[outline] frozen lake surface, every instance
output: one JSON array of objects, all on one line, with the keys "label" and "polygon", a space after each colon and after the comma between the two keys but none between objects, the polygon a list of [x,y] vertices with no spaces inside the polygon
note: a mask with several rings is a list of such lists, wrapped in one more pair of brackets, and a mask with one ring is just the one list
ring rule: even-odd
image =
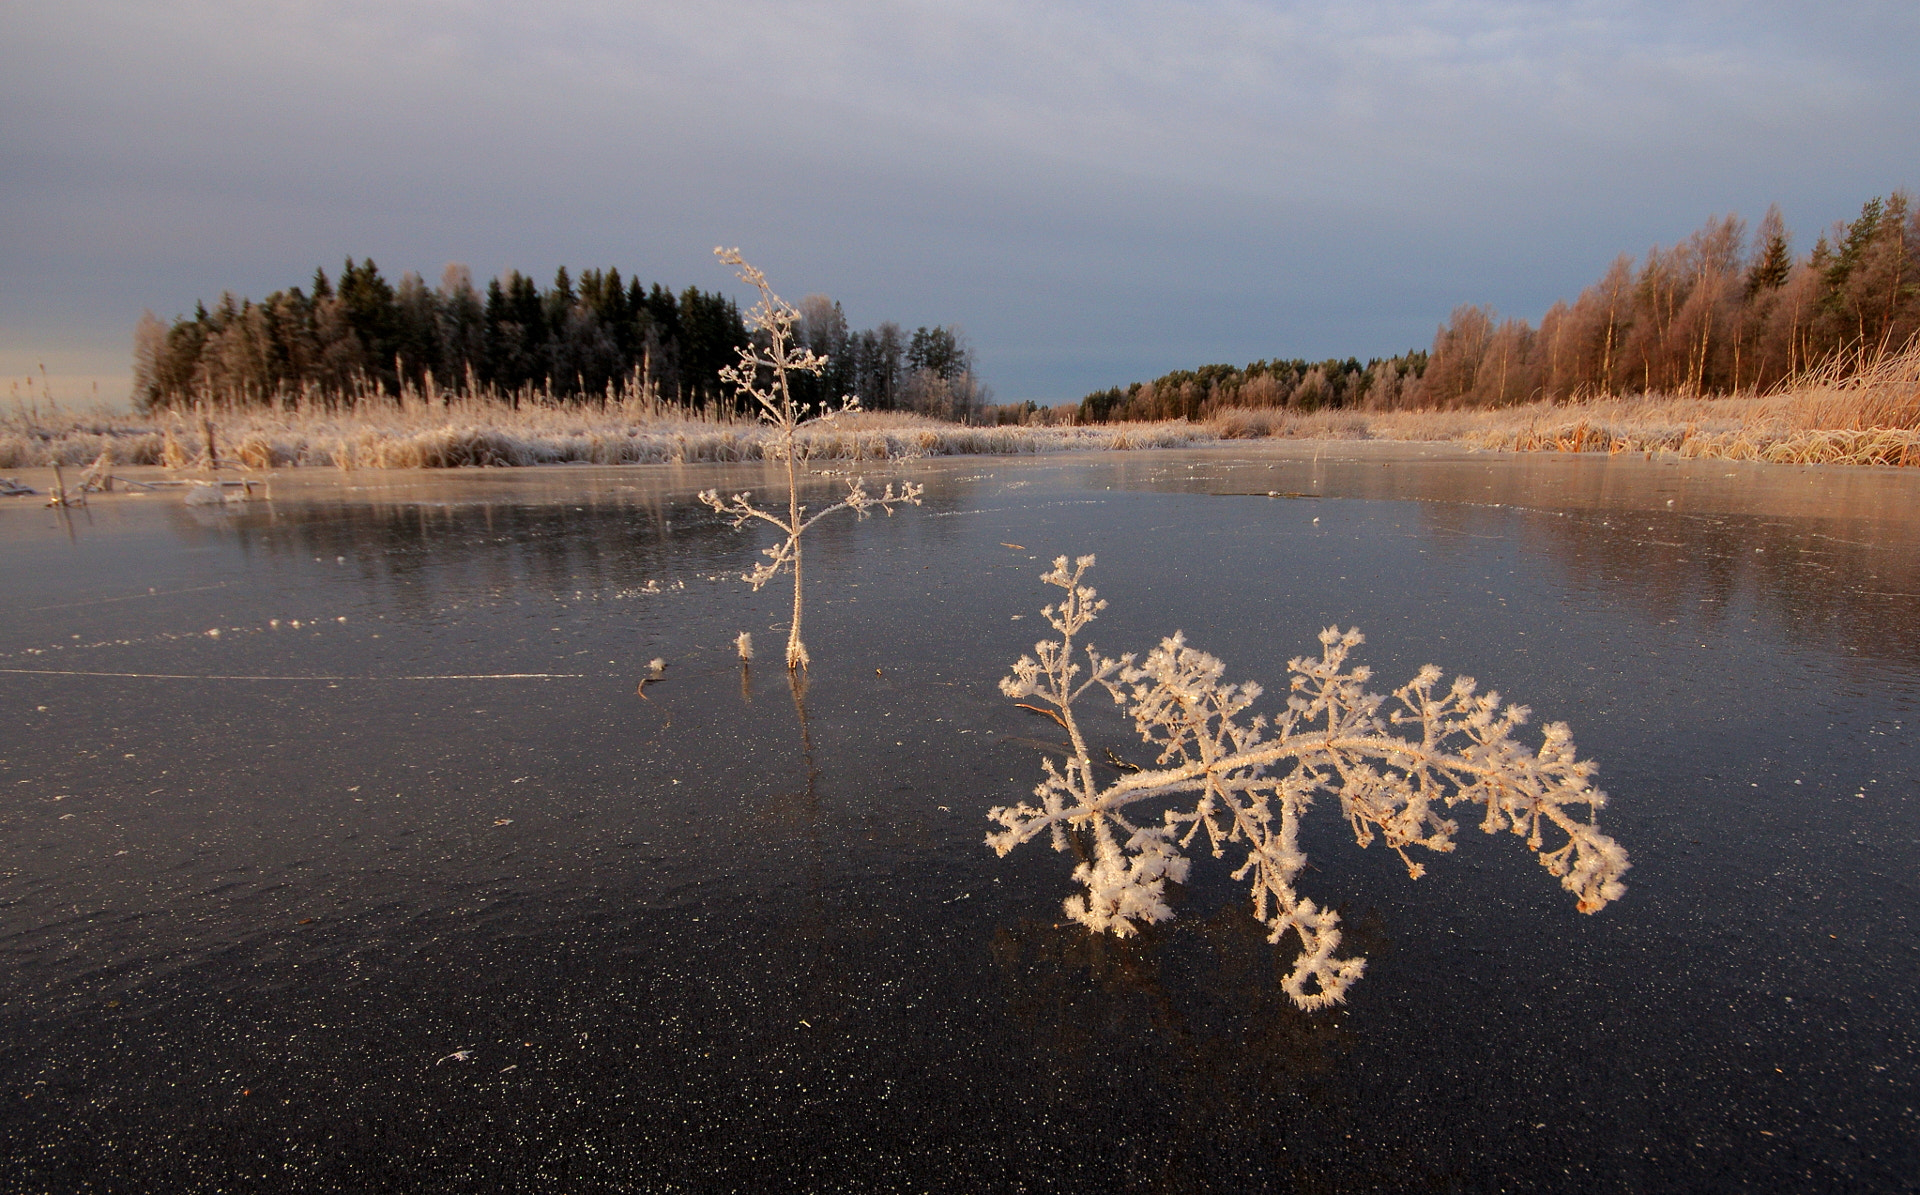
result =
[{"label": "frozen lake surface", "polygon": [[[108,495],[69,515],[13,498],[0,511],[0,1190],[1913,1190],[1920,1186],[1920,744],[1920,477],[1907,473],[1594,457],[1508,457],[1346,444],[881,464],[867,476],[925,483],[923,508],[823,522],[807,538],[809,685],[796,694],[779,664],[787,580],[755,594],[737,579],[769,539],[724,525],[694,499],[702,487],[782,489],[759,465],[283,476],[267,502],[193,508],[174,495]],[[1534,725],[1565,719],[1612,799],[1601,823],[1632,855],[1626,898],[1587,918],[1515,838],[1472,829],[1413,882],[1389,851],[1356,849],[1334,807],[1314,811],[1303,891],[1338,908],[1369,969],[1341,1010],[1302,1015],[1278,988],[1285,967],[1223,864],[1198,851],[1174,920],[1131,940],[1094,939],[1060,915],[1072,862],[1037,843],[996,859],[985,810],[1026,798],[1059,731],[1000,696],[995,683],[1042,634],[1048,561],[1092,551],[1107,611],[1090,635],[1107,652],[1143,651],[1175,629],[1275,695],[1323,625],[1359,625],[1382,691],[1430,661],[1534,708]],[[1151,762],[1110,708],[1090,723],[1096,751]],[[732,640],[746,629],[761,655],[744,676]],[[666,679],[635,691],[656,656]]]}]

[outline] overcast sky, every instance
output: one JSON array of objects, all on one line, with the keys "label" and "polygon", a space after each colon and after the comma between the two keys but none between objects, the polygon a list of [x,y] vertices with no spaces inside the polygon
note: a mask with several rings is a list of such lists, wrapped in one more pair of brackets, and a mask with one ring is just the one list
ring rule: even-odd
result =
[{"label": "overcast sky", "polygon": [[818,291],[841,300],[852,325],[958,323],[1001,400],[1058,401],[1177,368],[1278,356],[1382,356],[1426,345],[1453,305],[1479,301],[1530,320],[1595,279],[1613,256],[1680,240],[1714,214],[1782,208],[1800,249],[1871,196],[1920,184],[1920,5],[1910,0],[1822,3],[1233,2],[967,3],[325,2],[0,3],[0,378],[46,366],[69,397],[91,377],[124,397],[133,325],[145,307],[168,319],[228,290],[254,298],[367,255],[391,278],[465,262],[477,276],[609,265],[675,287],[739,290],[710,250],[737,244],[791,300]]}]

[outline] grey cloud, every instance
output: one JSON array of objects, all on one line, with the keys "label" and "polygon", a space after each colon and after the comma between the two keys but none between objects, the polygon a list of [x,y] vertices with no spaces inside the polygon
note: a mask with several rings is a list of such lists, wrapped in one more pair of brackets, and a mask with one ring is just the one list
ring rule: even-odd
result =
[{"label": "grey cloud", "polygon": [[1920,42],[1911,6],[1538,3],[1018,4],[74,4],[17,10],[0,60],[1,150],[11,165],[0,185],[0,336],[80,335],[119,355],[141,306],[171,314],[224,288],[259,295],[350,253],[433,275],[447,259],[479,272],[609,263],[675,284],[725,285],[707,254],[714,243],[742,244],[785,290],[835,293],[858,321],[962,322],[1002,395],[1047,399],[1206,359],[1394,352],[1424,341],[1454,302],[1487,301],[1528,316],[1590,280],[1611,255],[1682,237],[1710,213],[1782,203],[1803,240],[1871,195],[1907,183],[1920,136],[1909,117],[1920,71],[1889,46]]}]

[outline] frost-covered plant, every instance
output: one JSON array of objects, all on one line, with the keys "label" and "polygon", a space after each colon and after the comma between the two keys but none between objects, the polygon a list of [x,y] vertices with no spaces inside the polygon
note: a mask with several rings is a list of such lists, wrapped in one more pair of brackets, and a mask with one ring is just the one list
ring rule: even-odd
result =
[{"label": "frost-covered plant", "polygon": [[[1059,721],[1071,739],[1065,768],[1045,760],[1045,779],[1034,791],[1040,803],[993,808],[988,815],[1005,828],[985,839],[1000,855],[1046,832],[1057,851],[1070,848],[1069,829],[1091,833],[1093,853],[1072,875],[1088,892],[1065,901],[1066,915],[1096,932],[1135,933],[1137,923],[1166,921],[1165,882],[1185,882],[1190,862],[1180,852],[1202,834],[1215,858],[1232,845],[1246,853],[1233,878],[1251,881],[1254,915],[1269,927],[1271,943],[1297,934],[1301,950],[1282,986],[1297,1006],[1309,1010],[1340,1002],[1364,969],[1363,957],[1339,957],[1338,914],[1299,894],[1294,883],[1307,861],[1298,844],[1299,821],[1318,793],[1336,796],[1361,848],[1381,836],[1417,880],[1425,868],[1406,854],[1410,846],[1451,852],[1457,825],[1438,811],[1467,801],[1483,807],[1482,831],[1513,830],[1589,914],[1623,895],[1627,853],[1593,823],[1606,795],[1590,783],[1596,765],[1578,759],[1566,724],[1549,724],[1537,753],[1511,737],[1530,712],[1462,677],[1440,690],[1441,669],[1428,664],[1389,698],[1366,691],[1370,669],[1348,665],[1349,652],[1364,640],[1357,630],[1324,629],[1319,658],[1294,658],[1286,707],[1271,717],[1245,715],[1263,692],[1256,683],[1226,684],[1222,661],[1188,646],[1180,633],[1165,639],[1136,667],[1133,654],[1111,659],[1086,644],[1084,666],[1075,660],[1075,638],[1106,605],[1082,579],[1095,557],[1057,558],[1043,580],[1066,590],[1066,599],[1042,612],[1062,638],[1040,642],[1001,682],[1002,692]],[[1101,786],[1072,706],[1097,686],[1126,708],[1143,741],[1159,749],[1158,769],[1127,772]],[[1158,818],[1139,816],[1145,802],[1157,802]]]},{"label": "frost-covered plant", "polygon": [[810,416],[825,421],[857,406],[857,399],[847,398],[838,409],[794,403],[788,378],[795,372],[821,375],[829,359],[799,344],[793,332],[801,314],[772,291],[762,271],[745,262],[737,249],[715,248],[716,256],[759,292],[760,299],[744,316],[749,328],[760,335],[738,350],[739,363],[720,370],[722,380],[732,385],[740,396],[752,398],[762,421],[772,426],[779,438],[779,453],[786,465],[788,498],[785,518],[753,504],[750,490],[722,499],[715,489],[704,490],[698,498],[730,521],[736,530],[754,519],[765,521],[784,533],[784,540],[763,552],[769,558],[742,576],[756,591],[789,565],[793,575],[793,609],[785,660],[789,671],[806,667],[809,658],[801,637],[803,583],[801,539],[805,531],[825,516],[846,509],[864,519],[876,505],[891,515],[894,504],[919,505],[923,487],[905,482],[897,493],[891,482],[879,496],[868,493],[863,477],[850,481],[848,492],[840,501],[807,517],[807,507],[798,500],[795,429]]}]

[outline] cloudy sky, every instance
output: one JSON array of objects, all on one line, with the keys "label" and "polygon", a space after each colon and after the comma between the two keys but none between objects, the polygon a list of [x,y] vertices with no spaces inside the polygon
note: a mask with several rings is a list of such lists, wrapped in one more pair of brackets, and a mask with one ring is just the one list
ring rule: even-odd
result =
[{"label": "cloudy sky", "polygon": [[841,300],[853,325],[959,323],[1000,399],[1051,401],[1209,361],[1389,354],[1425,345],[1453,305],[1479,301],[1530,319],[1595,279],[1613,256],[1679,240],[1714,214],[1782,208],[1800,249],[1870,196],[1920,185],[1920,6],[1911,1],[1614,3],[1451,0],[872,3],[614,2],[2,2],[0,10],[0,379],[46,367],[63,396],[125,396],[132,327],[145,307],[168,319],[227,289],[252,298],[368,255],[391,277],[463,261],[477,276],[609,265],[670,286],[737,289],[710,250],[738,244],[790,298],[821,291]]}]

